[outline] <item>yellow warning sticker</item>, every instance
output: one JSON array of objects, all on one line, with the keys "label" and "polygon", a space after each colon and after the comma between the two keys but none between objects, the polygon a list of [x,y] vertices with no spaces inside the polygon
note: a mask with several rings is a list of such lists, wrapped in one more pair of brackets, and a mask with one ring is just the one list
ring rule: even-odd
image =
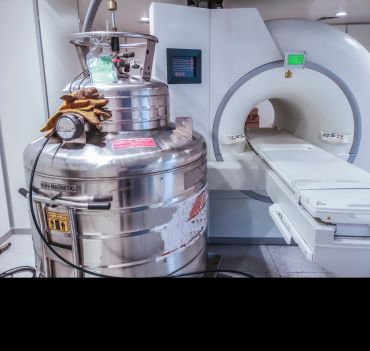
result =
[{"label": "yellow warning sticker", "polygon": [[53,230],[58,231],[64,233],[70,233],[70,228],[68,215],[66,214],[49,211],[46,211],[47,222],[49,230]]}]

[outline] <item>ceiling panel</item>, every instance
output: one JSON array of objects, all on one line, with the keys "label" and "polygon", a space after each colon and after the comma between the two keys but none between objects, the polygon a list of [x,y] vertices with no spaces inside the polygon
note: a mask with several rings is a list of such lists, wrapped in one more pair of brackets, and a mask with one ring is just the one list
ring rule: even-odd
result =
[{"label": "ceiling panel", "polygon": [[[149,7],[153,1],[149,0],[118,0],[117,23],[118,21],[119,30],[147,33],[149,32],[149,24],[140,22],[140,17],[149,17]],[[103,0],[94,24],[94,29],[106,30],[106,22],[110,23],[110,14],[106,9],[106,1]],[[81,18],[84,18],[90,1],[88,0],[78,0],[80,8],[80,14]],[[187,4],[187,0],[165,0],[163,1],[156,1],[158,2],[183,5]]]},{"label": "ceiling panel", "polygon": [[224,0],[225,8],[250,7],[257,7],[264,19],[285,18],[306,18],[314,20],[325,17],[335,16],[336,12],[344,11],[348,12],[348,16],[340,19],[330,20],[334,23],[353,22],[370,22],[370,0],[258,0]]},{"label": "ceiling panel", "polygon": [[[348,16],[340,19],[328,20],[327,23],[357,23],[370,22],[370,0],[224,0],[224,8],[254,7],[258,9],[265,20],[279,18],[305,18],[315,20],[322,17],[327,17],[334,16],[337,12],[342,11],[348,12]],[[139,21],[140,18],[148,16],[151,0],[118,0],[118,9],[117,18],[121,30],[149,33],[149,25]],[[94,25],[94,29],[106,29],[106,23],[109,23],[110,16],[106,8],[105,1],[103,1]],[[80,17],[84,18],[90,0],[78,0],[80,9]],[[185,5],[188,0],[162,0],[157,2]]]}]

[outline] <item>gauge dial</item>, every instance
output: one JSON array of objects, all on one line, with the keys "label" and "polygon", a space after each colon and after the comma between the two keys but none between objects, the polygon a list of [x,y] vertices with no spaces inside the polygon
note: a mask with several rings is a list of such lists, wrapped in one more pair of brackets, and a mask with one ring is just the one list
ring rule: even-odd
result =
[{"label": "gauge dial", "polygon": [[83,124],[77,116],[71,115],[64,115],[59,118],[59,119],[56,126],[56,132],[58,136],[62,139],[66,141],[70,141],[79,137],[80,137],[84,130],[84,128]]}]

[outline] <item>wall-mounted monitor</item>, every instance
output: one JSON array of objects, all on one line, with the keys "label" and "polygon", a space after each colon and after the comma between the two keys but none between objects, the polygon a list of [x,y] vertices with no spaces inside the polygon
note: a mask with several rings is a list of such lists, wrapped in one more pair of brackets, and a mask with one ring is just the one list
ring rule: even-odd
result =
[{"label": "wall-mounted monitor", "polygon": [[201,50],[185,49],[181,49],[167,48],[167,84],[201,84],[201,77],[202,73],[201,68]]}]

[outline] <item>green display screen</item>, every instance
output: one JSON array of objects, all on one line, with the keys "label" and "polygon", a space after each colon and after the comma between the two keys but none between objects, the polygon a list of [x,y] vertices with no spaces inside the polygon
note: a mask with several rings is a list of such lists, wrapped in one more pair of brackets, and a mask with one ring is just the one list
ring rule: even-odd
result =
[{"label": "green display screen", "polygon": [[288,65],[291,66],[300,66],[304,65],[305,61],[305,55],[303,54],[289,54],[288,57]]}]

